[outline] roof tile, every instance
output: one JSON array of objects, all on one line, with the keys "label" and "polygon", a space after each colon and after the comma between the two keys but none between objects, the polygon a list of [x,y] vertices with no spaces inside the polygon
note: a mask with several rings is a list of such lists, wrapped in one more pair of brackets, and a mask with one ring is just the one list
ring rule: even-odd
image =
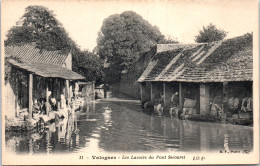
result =
[{"label": "roof tile", "polygon": [[171,51],[160,52],[155,55],[151,61],[153,63],[156,59],[156,64],[152,63],[149,64],[143,74],[139,79],[138,82],[149,81],[170,81],[193,82],[213,82],[236,81],[252,81],[253,70],[252,35],[245,35],[243,36],[234,38],[223,41],[197,45],[198,46],[188,47],[178,45],[178,49],[175,49]]}]

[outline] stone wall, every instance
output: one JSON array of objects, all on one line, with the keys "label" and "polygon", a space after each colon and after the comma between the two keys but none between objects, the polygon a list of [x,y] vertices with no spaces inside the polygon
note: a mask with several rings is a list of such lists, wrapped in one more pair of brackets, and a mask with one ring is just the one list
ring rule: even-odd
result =
[{"label": "stone wall", "polygon": [[150,61],[153,55],[155,55],[156,51],[156,46],[149,51],[142,55],[136,63],[129,69],[127,73],[122,75],[121,78],[120,82],[115,83],[109,86],[112,91],[116,91],[133,97],[137,99],[140,99],[140,83],[137,82],[138,78],[140,77]]},{"label": "stone wall", "polygon": [[1,97],[4,97],[4,101],[3,104],[4,108],[2,110],[4,111],[4,115],[9,118],[11,117],[15,117],[15,95],[14,90],[9,82],[4,86],[3,91],[4,96]]}]

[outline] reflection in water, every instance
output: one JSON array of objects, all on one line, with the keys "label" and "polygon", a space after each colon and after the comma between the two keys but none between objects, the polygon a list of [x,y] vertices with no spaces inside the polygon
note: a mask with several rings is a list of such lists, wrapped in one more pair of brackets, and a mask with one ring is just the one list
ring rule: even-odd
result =
[{"label": "reflection in water", "polygon": [[7,132],[5,142],[7,149],[17,153],[26,153],[30,154],[45,153],[49,154],[54,153],[71,152],[75,153],[92,151],[177,151],[226,151],[247,149],[251,150],[253,146],[253,132],[252,127],[240,126],[203,122],[197,122],[185,120],[173,119],[168,117],[152,115],[146,113],[141,109],[140,102],[120,95],[108,94],[112,98],[93,101],[88,99],[82,110],[73,114],[67,118],[62,119],[49,125],[43,131],[31,131],[27,133],[23,132],[21,133]]},{"label": "reflection in water", "polygon": [[229,152],[228,153],[230,152],[228,144],[229,140],[229,134],[224,134],[224,148],[225,152]]}]

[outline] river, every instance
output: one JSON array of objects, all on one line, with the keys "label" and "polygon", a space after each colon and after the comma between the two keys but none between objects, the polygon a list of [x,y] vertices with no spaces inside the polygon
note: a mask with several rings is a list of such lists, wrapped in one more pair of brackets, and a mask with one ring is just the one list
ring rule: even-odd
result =
[{"label": "river", "polygon": [[76,153],[93,151],[100,152],[119,152],[124,151],[128,152],[163,151],[181,151],[185,152],[192,151],[215,151],[217,152],[227,150],[252,150],[253,146],[253,127],[235,125],[204,122],[198,122],[186,120],[172,119],[166,116],[160,116],[148,113],[141,108],[140,101],[117,93],[109,93],[108,99],[99,99],[93,102],[84,105],[83,109],[72,116],[68,119],[62,119],[58,122],[53,123],[46,128],[39,131],[21,132],[6,132],[5,139],[6,150],[19,154],[24,153],[34,154],[45,153],[49,154],[54,153]]}]

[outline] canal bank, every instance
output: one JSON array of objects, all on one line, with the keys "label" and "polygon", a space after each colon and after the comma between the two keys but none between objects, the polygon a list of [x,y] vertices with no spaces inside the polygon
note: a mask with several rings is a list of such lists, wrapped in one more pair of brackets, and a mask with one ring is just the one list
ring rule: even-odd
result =
[{"label": "canal bank", "polygon": [[74,118],[61,120],[40,131],[22,132],[6,132],[6,148],[10,151],[17,153],[29,153],[33,154],[52,153],[56,154],[63,153],[87,153],[95,151],[98,152],[117,152],[124,151],[128,152],[175,151],[214,151],[218,152],[225,149],[234,150],[240,150],[245,149],[252,150],[253,144],[253,127],[234,125],[192,121],[173,118],[147,113],[142,109],[140,101],[121,94],[108,92],[108,99],[100,99],[84,105],[82,110],[76,112]]}]

